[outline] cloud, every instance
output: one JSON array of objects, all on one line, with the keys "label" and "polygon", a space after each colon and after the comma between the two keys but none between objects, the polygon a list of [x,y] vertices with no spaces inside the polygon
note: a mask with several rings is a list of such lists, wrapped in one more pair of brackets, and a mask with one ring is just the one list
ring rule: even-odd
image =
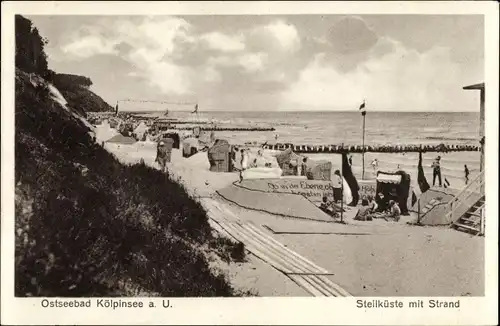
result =
[{"label": "cloud", "polygon": [[[206,107],[221,109],[251,109],[255,107],[262,109],[354,109],[366,98],[368,107],[375,109],[427,110],[461,108],[470,97],[461,90],[461,83],[473,83],[482,76],[482,71],[466,50],[460,60],[454,60],[455,54],[449,50],[460,46],[460,42],[442,47],[436,41],[424,49],[414,50],[407,38],[388,34],[372,20],[364,18],[376,27],[377,31],[359,17],[332,18],[331,23],[324,21],[306,26],[301,19],[271,16],[257,19],[249,18],[242,24],[225,24],[206,18],[158,16],[110,17],[95,18],[91,24],[87,21],[74,32],[65,32],[57,43],[59,55],[58,65],[71,66],[67,61],[76,60],[78,66],[93,66],[88,62],[97,62],[102,68],[102,74],[113,79],[103,79],[102,84],[108,84],[108,94],[121,92],[112,88],[128,89],[124,93],[136,91],[136,97],[148,96],[168,98],[172,101],[197,98]],[[116,86],[109,80],[130,84]]]},{"label": "cloud", "polygon": [[88,58],[95,55],[104,54],[119,55],[132,64],[141,72],[137,75],[145,76],[151,85],[157,87],[162,93],[188,94],[192,91],[189,77],[191,73],[190,68],[177,65],[172,62],[179,44],[190,44],[196,41],[190,33],[191,25],[184,20],[176,17],[160,16],[162,17],[146,17],[138,21],[119,19],[112,22],[102,21],[91,26],[83,26],[73,34],[73,41],[61,47],[62,52],[77,59]]},{"label": "cloud", "polygon": [[[237,32],[211,31],[204,34],[182,18],[165,16],[155,16],[130,19],[100,20],[92,25],[84,25],[71,35],[70,40],[60,48],[69,59],[81,60],[97,55],[118,55],[135,66],[137,77],[142,77],[164,94],[189,95],[202,91],[203,82],[221,83],[224,78],[234,78],[231,69],[248,74],[265,74],[270,63],[276,66],[283,62],[288,52],[300,49],[300,38],[295,27],[279,19],[269,23],[250,27]],[[261,80],[283,81],[283,75],[274,68],[267,77],[259,76]]]},{"label": "cloud", "polygon": [[84,59],[100,54],[117,54],[115,47],[115,43],[104,40],[102,38],[95,36],[86,36],[64,46],[61,49],[63,53],[72,55],[80,59]]},{"label": "cloud", "polygon": [[281,21],[277,21],[263,27],[263,29],[269,31],[278,41],[283,49],[290,51],[296,51],[300,45],[300,41],[297,30],[294,26],[290,24],[286,24],[285,22]]},{"label": "cloud", "polygon": [[276,20],[268,24],[257,26],[246,31],[245,34],[246,43],[250,49],[256,52],[264,51],[271,52],[279,52],[292,53],[298,51],[301,46],[301,41],[297,30],[295,26],[282,20]]},{"label": "cloud", "polygon": [[350,16],[340,20],[331,27],[327,35],[327,39],[332,46],[334,51],[346,55],[356,53],[369,51],[378,41],[378,36],[375,31],[370,28],[362,18],[354,16]]},{"label": "cloud", "polygon": [[460,80],[464,80],[460,67],[450,59],[451,53],[449,48],[435,47],[426,52],[422,53],[406,48],[402,43],[386,38],[382,38],[368,51],[368,59],[357,65],[355,69],[343,71],[330,62],[326,54],[317,54],[307,67],[301,71],[299,79],[295,82],[282,94],[284,102],[291,108],[339,109],[348,110],[355,109],[365,98],[368,107],[377,110],[403,110],[428,111],[460,109],[467,99],[461,90]]},{"label": "cloud", "polygon": [[206,43],[210,49],[217,50],[224,52],[230,52],[241,51],[245,49],[245,44],[243,43],[242,36],[231,36],[218,32],[211,32],[213,33],[204,34],[199,38]]}]

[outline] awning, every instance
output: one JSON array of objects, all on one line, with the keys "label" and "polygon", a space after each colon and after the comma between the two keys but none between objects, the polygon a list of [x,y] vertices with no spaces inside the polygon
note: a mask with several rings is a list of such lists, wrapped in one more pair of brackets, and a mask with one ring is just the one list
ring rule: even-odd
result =
[{"label": "awning", "polygon": [[377,182],[386,183],[390,183],[397,184],[401,183],[402,176],[401,175],[393,174],[389,174],[379,173],[377,177]]}]

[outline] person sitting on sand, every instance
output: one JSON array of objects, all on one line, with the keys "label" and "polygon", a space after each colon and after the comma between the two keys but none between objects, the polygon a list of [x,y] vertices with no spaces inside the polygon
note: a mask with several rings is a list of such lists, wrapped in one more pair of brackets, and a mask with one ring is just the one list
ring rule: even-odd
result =
[{"label": "person sitting on sand", "polygon": [[367,198],[369,204],[370,210],[373,213],[377,212],[378,206],[378,205],[371,194]]},{"label": "person sitting on sand", "polygon": [[336,207],[333,202],[328,202],[328,198],[325,196],[323,196],[322,201],[322,202],[320,205],[320,209],[329,215],[333,217],[337,217],[337,211]]},{"label": "person sitting on sand", "polygon": [[387,208],[387,204],[385,200],[385,197],[383,193],[378,193],[377,198],[376,196],[375,200],[377,204],[377,212],[384,212]]},{"label": "person sitting on sand", "polygon": [[389,203],[389,212],[383,218],[387,220],[389,218],[394,220],[396,222],[400,221],[401,211],[398,204],[393,200],[390,200]]},{"label": "person sitting on sand", "polygon": [[258,150],[256,160],[255,158],[255,163],[256,167],[267,167],[266,164],[267,162],[263,154],[262,150]]},{"label": "person sitting on sand", "polygon": [[354,218],[354,220],[365,221],[370,221],[372,220],[371,211],[368,200],[365,197],[362,201],[361,206],[356,214],[356,215]]}]

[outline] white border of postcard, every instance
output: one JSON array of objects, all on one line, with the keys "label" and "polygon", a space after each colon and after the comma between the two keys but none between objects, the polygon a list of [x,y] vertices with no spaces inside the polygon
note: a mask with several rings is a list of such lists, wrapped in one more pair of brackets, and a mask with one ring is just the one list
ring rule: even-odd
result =
[{"label": "white border of postcard", "polygon": [[[415,324],[472,325],[497,324],[498,270],[497,262],[498,222],[498,112],[499,5],[495,1],[481,2],[451,1],[405,2],[183,2],[47,2],[2,2],[2,155],[1,272],[1,324],[116,324],[341,324]],[[189,14],[399,14],[403,13],[423,14],[481,14],[485,16],[485,82],[488,86],[488,95],[486,99],[486,163],[488,222],[490,231],[486,237],[485,256],[485,297],[461,297],[460,309],[375,308],[371,309],[356,308],[357,298],[170,298],[171,309],[162,308],[162,299],[132,298],[122,300],[143,302],[145,308],[127,308],[123,309],[95,308],[97,299],[92,299],[93,308],[42,308],[42,298],[14,298],[14,122],[14,14],[77,15],[131,14],[135,15],[168,14],[172,15]],[[402,301],[406,308],[410,301],[421,299],[427,302],[429,298],[403,298],[376,298]],[[149,302],[154,302],[157,308],[148,308]]]}]

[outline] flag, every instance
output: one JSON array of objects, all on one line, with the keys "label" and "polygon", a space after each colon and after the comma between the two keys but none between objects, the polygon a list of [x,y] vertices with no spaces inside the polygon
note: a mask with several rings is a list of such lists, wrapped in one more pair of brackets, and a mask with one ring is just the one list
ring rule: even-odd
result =
[{"label": "flag", "polygon": [[365,101],[362,101],[364,102],[360,105],[359,110],[360,111],[361,111],[362,116],[365,116],[366,114],[365,105],[366,107]]},{"label": "flag", "polygon": [[196,104],[193,112],[191,113],[197,113],[198,111],[198,104]]},{"label": "flag", "polygon": [[419,152],[418,172],[417,181],[422,194],[423,193],[430,189],[430,185],[428,183],[426,179],[422,165],[422,152]]},{"label": "flag", "polygon": [[356,179],[352,172],[351,167],[348,161],[347,154],[348,153],[342,153],[342,173],[343,177],[346,181],[351,191],[352,195],[352,202],[347,205],[350,206],[355,206],[358,204],[359,198],[359,189],[360,189]]},{"label": "flag", "polygon": [[416,195],[414,191],[412,191],[412,206],[414,206],[417,201],[418,200]]},{"label": "flag", "polygon": [[359,110],[361,110],[365,109],[365,101],[360,105]]}]

